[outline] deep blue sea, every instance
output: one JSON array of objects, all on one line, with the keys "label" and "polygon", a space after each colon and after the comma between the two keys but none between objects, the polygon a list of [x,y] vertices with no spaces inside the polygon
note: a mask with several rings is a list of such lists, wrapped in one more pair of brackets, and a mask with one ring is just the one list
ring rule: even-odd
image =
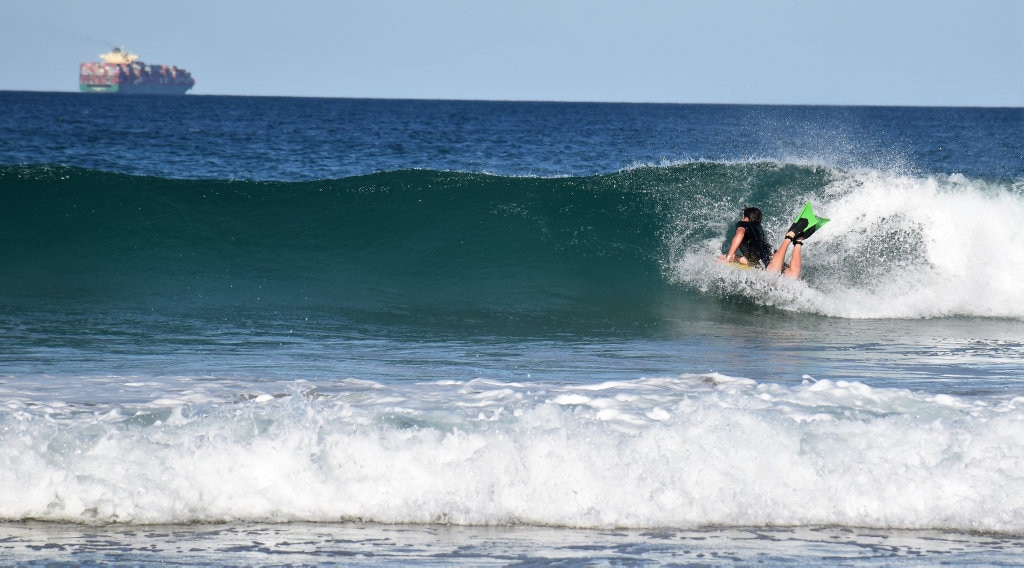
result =
[{"label": "deep blue sea", "polygon": [[[0,472],[0,563],[28,565],[117,563],[187,565],[448,565],[1017,564],[1024,554],[1024,251],[1019,244],[1024,208],[1024,109],[689,105],[218,97],[121,97],[66,93],[0,92]],[[716,262],[743,206],[759,206],[775,245],[806,201],[831,221],[804,244],[802,278],[794,280]]]}]

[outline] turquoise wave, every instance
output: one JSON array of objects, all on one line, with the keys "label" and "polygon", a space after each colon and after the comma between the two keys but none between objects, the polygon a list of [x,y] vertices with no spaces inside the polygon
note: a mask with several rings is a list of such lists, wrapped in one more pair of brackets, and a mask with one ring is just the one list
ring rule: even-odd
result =
[{"label": "turquoise wave", "polygon": [[[816,256],[806,264],[807,280],[833,300],[808,308],[813,312],[859,317],[834,301],[859,303],[877,281],[898,284],[905,273],[920,277],[922,259],[940,267],[942,262],[912,220],[894,225],[893,216],[931,216],[937,225],[969,196],[974,207],[1019,208],[1021,197],[1010,188],[979,188],[957,178],[935,191],[926,180],[853,173],[811,165],[770,162],[695,162],[659,167],[638,167],[604,175],[556,178],[517,177],[429,170],[405,170],[339,179],[296,182],[173,179],[135,176],[53,165],[0,167],[0,236],[5,244],[1,251],[0,295],[8,302],[38,302],[154,308],[227,307],[336,309],[352,313],[383,315],[435,314],[439,318],[545,317],[556,313],[569,319],[586,314],[641,320],[660,317],[666,310],[727,302],[763,303],[746,289],[693,263],[713,256],[744,205],[762,207],[773,240],[781,235],[803,201],[814,200],[834,219],[827,231],[815,236]],[[872,209],[896,191],[921,194],[912,208]],[[914,258],[917,267],[908,273],[905,258]],[[963,288],[950,276],[941,276],[946,284]],[[947,195],[958,190],[962,197],[951,201]],[[1013,275],[998,273],[993,282]]]},{"label": "turquoise wave", "polygon": [[597,177],[531,178],[420,170],[398,171],[344,179],[285,183],[238,181],[203,181],[142,177],[55,166],[8,167],[0,170],[5,204],[1,213],[7,272],[2,285],[7,295],[112,296],[130,300],[161,296],[187,301],[249,302],[261,287],[274,301],[344,303],[479,303],[500,309],[547,301],[618,297],[627,289],[640,298],[666,285],[662,274],[668,240],[682,236],[700,238],[720,233],[734,209],[750,201],[769,207],[787,201],[780,189],[793,186],[822,186],[830,176],[820,169],[762,163],[736,165],[701,163],[662,168],[639,168]]}]

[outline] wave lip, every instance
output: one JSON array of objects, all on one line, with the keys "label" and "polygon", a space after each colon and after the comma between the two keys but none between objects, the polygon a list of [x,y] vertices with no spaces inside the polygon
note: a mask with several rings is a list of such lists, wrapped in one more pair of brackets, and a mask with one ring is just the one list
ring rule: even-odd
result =
[{"label": "wave lip", "polygon": [[837,526],[978,531],[1018,535],[1024,533],[1024,497],[1017,495],[1024,457],[1021,398],[967,398],[870,387],[860,383],[809,380],[794,388],[711,373],[583,385],[523,384],[483,380],[389,385],[363,381],[340,381],[315,387],[299,381],[286,392],[254,393],[234,401],[171,402],[91,409],[11,403],[3,410],[1,518],[86,523],[180,523],[234,521],[370,521],[384,523],[520,524],[565,527]]}]

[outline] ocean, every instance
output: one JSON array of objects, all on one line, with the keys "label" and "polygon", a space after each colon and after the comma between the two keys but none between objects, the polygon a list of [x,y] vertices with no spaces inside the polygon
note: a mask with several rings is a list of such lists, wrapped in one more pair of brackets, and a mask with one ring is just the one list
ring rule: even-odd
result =
[{"label": "ocean", "polygon": [[[1021,564],[1024,551],[1024,248],[1016,243],[1024,210],[1024,109],[567,103],[230,97],[109,97],[72,93],[1,92],[0,102],[0,339],[0,563],[7,565],[99,564],[236,565],[845,565]],[[804,244],[802,278],[794,280],[716,262],[743,206],[759,206],[774,245],[806,202],[831,221]]]}]

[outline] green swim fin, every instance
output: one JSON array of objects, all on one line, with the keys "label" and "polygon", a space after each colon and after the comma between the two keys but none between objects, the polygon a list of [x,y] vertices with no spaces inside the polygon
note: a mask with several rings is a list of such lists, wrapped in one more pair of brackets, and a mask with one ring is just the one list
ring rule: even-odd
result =
[{"label": "green swim fin", "polygon": [[801,212],[795,220],[789,231],[794,233],[797,237],[803,239],[808,237],[827,223],[829,219],[816,217],[813,211],[811,202],[807,202]]}]

